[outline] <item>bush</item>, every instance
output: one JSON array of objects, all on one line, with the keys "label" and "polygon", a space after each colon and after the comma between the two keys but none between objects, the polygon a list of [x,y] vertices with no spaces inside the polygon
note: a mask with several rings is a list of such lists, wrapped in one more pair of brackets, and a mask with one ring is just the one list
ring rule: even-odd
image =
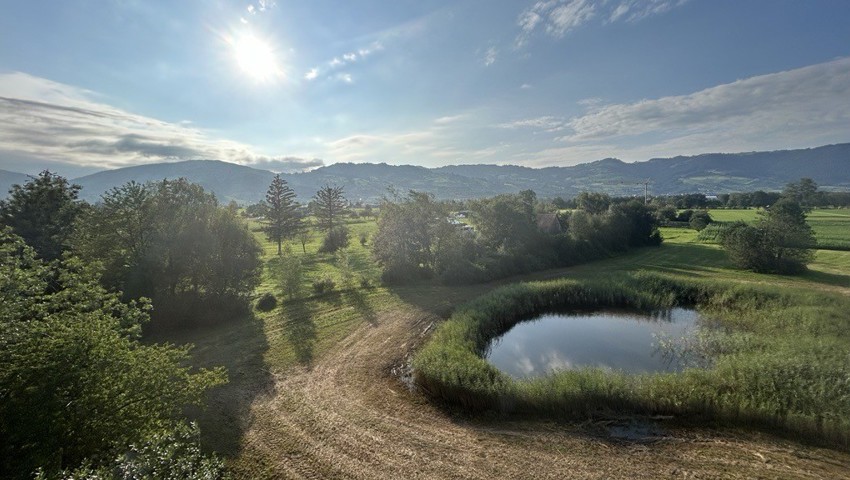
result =
[{"label": "bush", "polygon": [[319,250],[320,253],[332,253],[349,245],[350,241],[348,228],[343,226],[337,226],[328,231],[322,242],[322,244]]},{"label": "bush", "polygon": [[361,232],[359,235],[359,241],[362,246],[366,246],[368,238],[368,236],[366,232]]},{"label": "bush", "polygon": [[262,312],[267,312],[273,310],[277,305],[277,301],[276,297],[272,294],[267,292],[260,297],[256,304],[256,309]]},{"label": "bush", "polygon": [[336,283],[329,277],[326,276],[319,279],[313,281],[312,287],[316,294],[321,295],[327,292],[333,291],[336,287]]},{"label": "bush", "polygon": [[692,213],[688,222],[689,226],[693,229],[699,231],[703,230],[708,225],[714,221],[707,211],[697,211]]}]

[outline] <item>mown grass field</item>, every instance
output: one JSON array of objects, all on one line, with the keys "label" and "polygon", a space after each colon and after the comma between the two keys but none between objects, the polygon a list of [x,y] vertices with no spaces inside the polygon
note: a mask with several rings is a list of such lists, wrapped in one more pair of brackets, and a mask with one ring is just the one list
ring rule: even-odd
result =
[{"label": "mown grass field", "polygon": [[[575,477],[654,478],[673,475],[702,477],[839,478],[850,472],[850,455],[747,429],[664,426],[663,439],[650,446],[611,437],[610,425],[629,425],[630,419],[572,423],[457,415],[431,404],[425,396],[409,392],[397,375],[434,330],[459,305],[511,282],[560,278],[591,280],[644,271],[675,278],[758,285],[844,297],[850,295],[850,252],[819,250],[809,272],[799,277],[761,275],[732,269],[719,246],[697,242],[696,232],[686,229],[663,229],[665,243],[659,248],[642,249],[626,255],[565,269],[546,271],[486,284],[456,287],[424,285],[389,288],[378,284],[379,270],[358,238],[360,231],[375,232],[375,220],[351,221],[352,240],[348,256],[356,278],[372,279],[370,287],[343,288],[342,272],[334,255],[316,253],[321,242],[317,234],[307,245],[306,254],[294,241],[288,254],[301,258],[305,268],[302,300],[286,300],[279,290],[272,267],[267,267],[257,294],[274,291],[281,302],[276,309],[211,329],[186,333],[174,341],[195,343],[194,361],[197,366],[225,365],[231,383],[210,393],[208,409],[193,414],[200,420],[204,445],[225,455],[229,467],[237,478],[552,478]],[[314,278],[328,274],[341,286],[329,294],[315,296],[309,286]],[[276,248],[259,234],[270,265],[275,264]],[[850,240],[850,229],[837,228],[838,239]]]},{"label": "mown grass field", "polygon": [[[850,235],[846,232],[850,231],[850,209],[816,209],[807,214],[807,220],[815,235],[818,244],[821,248],[836,249],[850,249]],[[737,209],[733,210],[721,209],[710,209],[709,213],[715,221],[724,222],[744,221],[749,223],[758,220],[758,209]]]}]

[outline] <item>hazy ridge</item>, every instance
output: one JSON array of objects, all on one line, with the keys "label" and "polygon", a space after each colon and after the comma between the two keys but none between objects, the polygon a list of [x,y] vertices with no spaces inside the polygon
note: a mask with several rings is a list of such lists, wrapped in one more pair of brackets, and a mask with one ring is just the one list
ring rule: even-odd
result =
[{"label": "hazy ridge", "polygon": [[[620,195],[643,195],[643,181],[648,180],[651,195],[703,192],[709,194],[759,190],[779,190],[787,183],[803,177],[813,178],[824,190],[850,189],[850,143],[806,149],[728,154],[708,154],[667,158],[654,158],[644,162],[626,163],[616,159],[605,159],[573,166],[537,168],[489,165],[457,165],[434,168],[404,165],[338,163],[307,172],[284,175],[301,200],[308,200],[321,185],[335,184],[344,186],[348,199],[374,201],[386,194],[391,187],[401,192],[411,189],[432,192],[439,198],[475,198],[532,189],[541,197],[571,197],[584,190],[604,191]],[[215,193],[221,201],[252,203],[262,199],[274,172],[213,160],[191,160],[182,162],[150,164],[104,171],[74,179],[82,188],[81,197],[93,202],[105,191],[130,181],[142,182],[184,177]],[[0,170],[0,188],[4,197],[11,184],[26,181],[26,175]]]}]

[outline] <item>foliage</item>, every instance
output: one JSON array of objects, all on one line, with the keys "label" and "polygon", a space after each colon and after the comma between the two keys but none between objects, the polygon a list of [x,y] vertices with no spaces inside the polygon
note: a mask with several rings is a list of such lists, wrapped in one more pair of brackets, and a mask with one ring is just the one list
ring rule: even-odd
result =
[{"label": "foliage", "polygon": [[317,227],[322,231],[328,232],[341,225],[343,215],[347,202],[344,196],[344,192],[343,187],[326,185],[314,194],[312,205],[313,207],[313,213],[317,220]]},{"label": "foliage", "polygon": [[[214,197],[199,186],[181,179],[145,185],[131,183],[111,190],[82,220],[78,238],[79,254],[87,262],[103,264],[103,283],[112,291],[123,291],[126,299],[145,297],[153,298],[156,319],[163,319],[179,324],[190,318],[215,318],[211,313],[224,307],[231,308],[245,301],[257,284],[261,266],[259,244],[233,209],[219,207]],[[198,308],[207,315],[199,315]]]},{"label": "foliage", "polygon": [[788,183],[782,193],[782,197],[792,200],[798,204],[807,212],[813,207],[821,203],[821,199],[819,198],[818,185],[810,178],[803,178],[796,182]]},{"label": "foliage", "polygon": [[810,249],[815,245],[815,239],[810,226],[806,223],[805,214],[801,206],[790,198],[782,198],[762,215],[762,219],[756,225],[748,225],[742,222],[737,223],[724,230],[721,235],[721,242],[733,263],[741,268],[764,273],[798,273],[805,270],[805,265],[811,261],[813,253]]},{"label": "foliage", "polygon": [[699,210],[692,213],[688,221],[690,228],[695,230],[700,231],[707,227],[713,221],[710,215],[707,211],[703,210]]},{"label": "foliage", "polygon": [[7,199],[0,201],[0,224],[11,227],[12,231],[32,247],[40,258],[49,261],[59,258],[69,247],[69,241],[73,232],[75,220],[82,210],[82,205],[77,199],[80,186],[69,184],[65,178],[45,170],[25,184],[13,186]]},{"label": "foliage", "polygon": [[321,295],[325,293],[330,292],[334,290],[336,286],[334,280],[327,276],[314,280],[312,284],[312,288],[316,294]]},{"label": "foliage", "polygon": [[[128,450],[110,464],[97,467],[85,465],[72,470],[66,470],[53,477],[62,480],[185,480],[212,480],[229,478],[224,469],[224,462],[217,457],[204,454],[200,447],[199,430],[196,424],[178,423],[153,434],[140,443],[131,445]],[[41,469],[35,480],[44,480],[48,478],[45,472]]]},{"label": "foliage", "polygon": [[439,269],[438,262],[451,241],[451,237],[458,235],[456,228],[448,223],[447,213],[442,205],[436,202],[432,194],[412,191],[406,197],[390,199],[385,198],[381,206],[377,231],[372,238],[372,252],[385,271],[384,279],[397,281],[404,279],[419,278],[430,275]]},{"label": "foliage", "polygon": [[350,243],[350,233],[348,228],[342,224],[327,231],[319,249],[319,253],[332,253],[347,247]]},{"label": "foliage", "polygon": [[188,347],[143,344],[138,341],[141,324],[148,319],[145,303],[121,303],[118,294],[106,292],[100,285],[96,273],[82,261],[69,258],[46,265],[37,260],[33,251],[7,229],[0,233],[0,303],[2,310],[0,329],[0,435],[4,440],[0,450],[0,476],[24,477],[41,467],[49,474],[89,462],[98,465],[157,431],[188,404],[199,404],[203,391],[224,381],[224,372],[218,369],[193,372],[185,364],[188,359]]},{"label": "foliage", "polygon": [[509,252],[515,252],[525,247],[539,234],[536,223],[534,209],[536,198],[534,192],[526,191],[516,195],[510,194],[500,195],[492,198],[473,201],[470,205],[482,243],[488,248],[494,250],[503,249]]},{"label": "foliage", "polygon": [[256,309],[262,312],[267,312],[273,310],[277,305],[277,299],[272,293],[266,292],[259,298],[256,304]]},{"label": "foliage", "polygon": [[590,214],[600,214],[605,212],[609,207],[611,203],[611,199],[609,195],[597,192],[585,192],[580,193],[576,198],[576,201],[578,208]]},{"label": "foliage", "polygon": [[269,263],[268,266],[272,271],[272,275],[276,279],[279,289],[290,299],[298,298],[301,294],[302,283],[304,275],[304,268],[301,259],[290,255],[285,256],[285,257]]},{"label": "foliage", "polygon": [[367,243],[368,239],[368,234],[365,232],[360,232],[359,236],[359,241],[361,245],[365,247]]},{"label": "foliage", "polygon": [[282,240],[294,237],[301,228],[301,219],[296,211],[298,204],[295,200],[296,194],[287,183],[278,173],[273,179],[266,195],[265,203],[267,207],[264,212],[263,229],[268,239],[277,243],[278,255],[282,255]]}]

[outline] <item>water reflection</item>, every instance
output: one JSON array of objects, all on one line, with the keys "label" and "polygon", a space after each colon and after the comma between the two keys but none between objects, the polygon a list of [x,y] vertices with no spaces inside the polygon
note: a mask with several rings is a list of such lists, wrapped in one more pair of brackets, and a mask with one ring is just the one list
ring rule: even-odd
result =
[{"label": "water reflection", "polygon": [[486,357],[495,366],[516,378],[524,378],[543,375],[555,370],[591,367],[620,370],[631,373],[678,371],[684,366],[680,358],[664,355],[659,346],[659,342],[693,337],[696,333],[699,316],[694,309],[675,308],[649,313],[639,313],[613,310],[564,314],[546,314],[535,319],[519,323],[504,335],[494,340],[489,347]]}]

